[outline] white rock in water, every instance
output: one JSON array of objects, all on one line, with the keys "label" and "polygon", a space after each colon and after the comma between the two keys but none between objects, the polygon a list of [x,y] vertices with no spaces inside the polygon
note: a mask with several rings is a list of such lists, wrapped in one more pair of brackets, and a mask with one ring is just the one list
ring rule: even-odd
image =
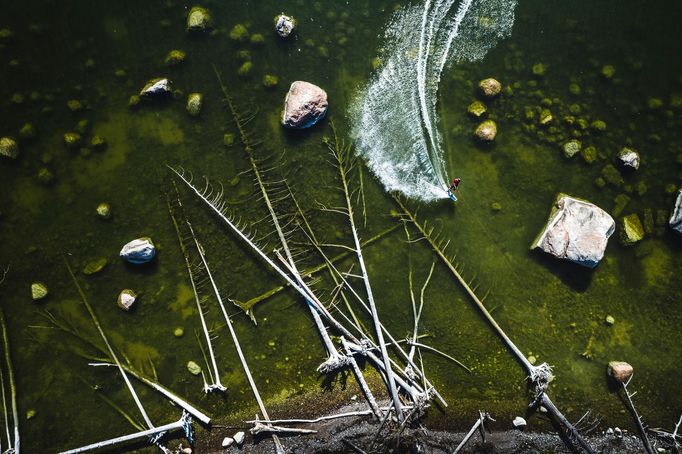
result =
[{"label": "white rock in water", "polygon": [[286,127],[296,129],[304,129],[312,126],[325,116],[328,107],[327,94],[324,90],[313,84],[303,81],[295,81],[291,85],[284,102],[284,111],[282,119],[282,124]]},{"label": "white rock in water", "polygon": [[682,234],[682,190],[680,190],[677,197],[673,211],[673,213],[669,221],[669,224],[672,229],[679,234]]},{"label": "white rock in water", "polygon": [[166,78],[157,78],[151,80],[146,83],[144,87],[140,92],[139,97],[150,98],[162,97],[170,94],[172,90],[171,87],[171,81]]},{"label": "white rock in water", "polygon": [[512,422],[515,428],[520,429],[524,429],[527,425],[527,423],[525,419],[519,416],[516,416]]},{"label": "white rock in water", "polygon": [[19,154],[19,150],[17,142],[13,139],[9,137],[2,137],[0,140],[0,155],[7,157],[11,159],[16,159]]},{"label": "white rock in water", "polygon": [[296,22],[295,19],[283,13],[275,17],[275,25],[276,31],[279,36],[283,38],[287,38],[292,32],[295,27]]},{"label": "white rock in water", "polygon": [[234,442],[235,441],[233,438],[229,437],[225,437],[222,442],[221,446],[224,448],[230,447]]},{"label": "white rock in water", "polygon": [[35,301],[41,300],[47,296],[49,292],[47,287],[44,283],[40,282],[35,282],[31,284],[31,291],[32,299]]},{"label": "white rock in water", "polygon": [[206,31],[212,27],[212,19],[210,13],[204,8],[199,6],[195,6],[191,8],[191,9],[187,17],[187,23],[186,27],[188,31]]},{"label": "white rock in water", "polygon": [[125,244],[120,252],[121,257],[130,263],[137,264],[145,263],[151,261],[155,255],[155,247],[150,237],[142,237]]},{"label": "white rock in water", "polygon": [[619,158],[622,164],[627,167],[634,169],[638,169],[640,164],[640,157],[638,153],[634,150],[626,147],[621,150],[619,154]]},{"label": "white rock in water", "polygon": [[197,363],[193,361],[189,361],[186,366],[189,372],[194,375],[198,375],[202,372],[201,368]]},{"label": "white rock in water", "polygon": [[241,432],[238,432],[233,436],[234,440],[237,444],[241,446],[244,441],[245,437],[245,433],[243,431],[239,431]]},{"label": "white rock in water", "polygon": [[615,230],[615,223],[612,217],[602,209],[591,203],[560,193],[556,199],[546,226],[532,244],[531,249],[539,248],[556,257],[569,260],[586,267],[594,268],[603,257],[608,240]]},{"label": "white rock in water", "polygon": [[192,116],[197,116],[200,114],[203,104],[203,95],[200,93],[189,93],[186,106],[186,111]]},{"label": "white rock in water", "polygon": [[137,298],[137,294],[132,290],[128,289],[124,289],[119,295],[117,301],[118,306],[122,309],[126,311],[130,311],[135,302]]}]

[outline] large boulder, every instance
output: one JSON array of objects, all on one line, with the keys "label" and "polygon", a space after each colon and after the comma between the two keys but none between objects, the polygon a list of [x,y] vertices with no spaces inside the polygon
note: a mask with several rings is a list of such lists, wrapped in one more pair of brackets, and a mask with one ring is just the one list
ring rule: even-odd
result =
[{"label": "large boulder", "polygon": [[156,249],[150,237],[143,237],[134,240],[124,245],[120,252],[120,256],[125,260],[133,264],[141,264],[146,263],[152,260],[156,253]]},{"label": "large boulder", "polygon": [[670,227],[677,233],[682,235],[682,190],[679,190],[677,198],[673,209],[673,213],[670,218],[669,223]]},{"label": "large boulder", "polygon": [[531,245],[532,249],[540,249],[559,258],[569,260],[585,267],[594,268],[603,257],[608,240],[615,230],[615,223],[612,217],[602,209],[589,202],[560,193],[556,199],[546,225]]},{"label": "large boulder", "polygon": [[282,121],[283,126],[295,129],[304,129],[312,126],[325,116],[328,107],[327,94],[323,89],[313,84],[303,81],[295,81],[291,85],[285,99]]}]

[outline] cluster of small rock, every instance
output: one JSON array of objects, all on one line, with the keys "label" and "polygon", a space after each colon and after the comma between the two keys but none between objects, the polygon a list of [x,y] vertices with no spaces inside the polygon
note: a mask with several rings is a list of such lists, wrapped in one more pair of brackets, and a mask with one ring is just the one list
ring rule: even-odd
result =
[{"label": "cluster of small rock", "polygon": [[[497,125],[495,121],[491,119],[485,119],[474,129],[474,137],[482,143],[493,143],[497,134]],[[488,78],[480,81],[478,85],[479,95],[484,101],[491,101],[500,95],[502,90],[502,86],[500,82],[493,78]],[[482,119],[488,114],[488,110],[485,104],[480,100],[476,100],[470,104],[467,110],[471,117],[477,119]]]}]

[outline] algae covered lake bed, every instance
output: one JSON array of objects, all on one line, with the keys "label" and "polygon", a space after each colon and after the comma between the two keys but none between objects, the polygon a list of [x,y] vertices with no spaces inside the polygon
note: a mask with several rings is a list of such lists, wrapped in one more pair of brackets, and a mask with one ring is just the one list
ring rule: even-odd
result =
[{"label": "algae covered lake bed", "polygon": [[[225,393],[204,394],[202,376],[186,370],[192,360],[207,374],[199,312],[166,200],[178,193],[210,265],[252,373],[271,417],[318,417],[362,397],[351,373],[321,374],[316,370],[327,356],[305,301],[289,287],[261,300],[260,296],[284,284],[168,167],[184,169],[200,187],[203,175],[222,191],[231,213],[254,232],[269,253],[279,245],[252,171],[251,156],[277,193],[273,198],[296,236],[292,243],[301,270],[311,270],[325,262],[288,215],[302,211],[320,244],[353,246],[352,230],[343,214],[323,209],[345,204],[330,146],[334,136],[354,147],[352,105],[365,83],[382,67],[383,31],[397,10],[422,4],[363,0],[344,2],[202,2],[213,18],[210,31],[195,34],[186,30],[191,3],[73,2],[58,7],[43,1],[4,2],[0,38],[3,83],[0,88],[0,135],[18,141],[18,158],[0,160],[0,236],[0,267],[9,269],[0,288],[16,383],[19,424],[24,452],[57,452],[137,431],[116,407],[145,425],[119,374],[112,369],[90,367],[87,362],[102,356],[102,343],[66,267],[67,260],[120,358],[203,410],[220,428],[197,431],[197,446],[209,452],[259,412],[220,309],[211,301],[206,313]],[[682,238],[667,225],[682,183],[682,63],[675,31],[682,7],[670,0],[643,10],[638,2],[575,2],[559,5],[524,0],[517,4],[512,32],[477,62],[459,62],[443,71],[436,104],[447,172],[462,179],[455,204],[447,199],[430,203],[399,199],[445,242],[456,264],[497,322],[531,363],[550,363],[555,377],[547,392],[571,422],[590,410],[598,434],[617,426],[635,435],[636,428],[605,374],[609,360],[628,361],[634,368],[635,403],[647,426],[672,430],[682,411],[679,370]],[[528,431],[553,431],[543,414],[525,414],[532,395],[524,371],[426,240],[405,219],[400,207],[361,159],[350,175],[353,206],[365,260],[381,322],[397,340],[412,337],[413,321],[410,281],[418,303],[421,288],[428,279],[419,326],[420,341],[453,357],[467,368],[431,351],[421,350],[425,373],[449,406],[432,405],[422,422],[429,428],[465,432],[482,409],[495,417],[494,430],[510,430],[514,416],[528,417]],[[558,192],[588,200],[611,215],[617,226],[599,263],[593,270],[528,249],[543,227]],[[326,90],[330,103],[325,118],[307,130],[282,128],[282,106],[290,84],[298,80],[311,82]],[[133,382],[151,420],[158,425],[176,421],[180,412],[151,389]],[[127,263],[118,256],[123,245],[139,237],[152,237],[157,257],[143,266]],[[351,315],[324,268],[309,277],[334,314]],[[165,99],[129,105],[148,80],[170,78],[176,92]],[[498,128],[492,144],[481,144],[472,133],[481,120],[466,111],[478,99]],[[622,218],[635,214],[642,223],[642,239],[631,245],[622,244]],[[255,150],[246,150],[224,94],[228,92],[236,109],[251,119],[246,126]],[[298,21],[294,34],[285,40],[276,35],[272,18],[283,10]],[[493,100],[481,100],[477,85],[490,76],[502,82],[502,93]],[[639,151],[639,169],[623,169],[617,156],[625,146]],[[378,398],[389,399],[377,369],[361,364]],[[121,290],[133,289],[139,298],[129,313],[116,306]],[[203,94],[202,110],[195,117],[185,110],[188,94]],[[346,255],[334,263],[353,276],[360,272],[356,260]],[[372,333],[372,318],[348,296],[360,322]],[[31,284],[43,283],[48,296],[32,301]],[[580,151],[567,158],[565,143],[580,141]],[[77,146],[64,143],[67,132],[81,135]],[[281,199],[284,179],[296,199]],[[111,208],[107,220],[96,212],[102,202]],[[331,258],[348,250],[324,246]],[[237,304],[254,304],[249,316]],[[258,446],[273,449],[267,437]]]}]

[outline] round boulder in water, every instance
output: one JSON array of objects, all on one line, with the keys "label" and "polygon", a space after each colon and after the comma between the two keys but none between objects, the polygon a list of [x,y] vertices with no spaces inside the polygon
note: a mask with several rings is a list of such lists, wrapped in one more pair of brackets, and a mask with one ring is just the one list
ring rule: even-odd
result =
[{"label": "round boulder in water", "polygon": [[302,81],[295,81],[291,85],[285,99],[282,121],[283,126],[294,129],[303,129],[311,127],[324,117],[327,111],[328,107],[327,93],[321,88],[308,82]]},{"label": "round boulder in water", "polygon": [[125,244],[120,252],[121,257],[130,263],[137,264],[147,263],[153,259],[155,255],[155,247],[150,237],[142,237]]},{"label": "round boulder in water", "polygon": [[295,27],[296,23],[295,19],[293,17],[285,15],[283,12],[274,18],[276,32],[279,36],[283,38],[287,38],[293,31]]},{"label": "round boulder in water", "polygon": [[485,98],[493,98],[499,95],[502,89],[502,84],[494,78],[489,78],[479,81],[479,88],[481,95]]},{"label": "round boulder in water", "polygon": [[496,123],[492,120],[485,120],[475,129],[474,134],[476,138],[482,142],[488,143],[494,141],[497,132],[497,128]]}]

